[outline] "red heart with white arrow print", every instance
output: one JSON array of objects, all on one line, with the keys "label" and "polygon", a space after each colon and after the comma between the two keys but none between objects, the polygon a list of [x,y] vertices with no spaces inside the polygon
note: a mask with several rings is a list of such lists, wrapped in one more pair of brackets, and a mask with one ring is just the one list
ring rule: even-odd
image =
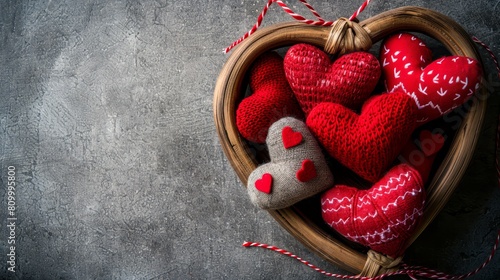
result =
[{"label": "red heart with white arrow print", "polygon": [[419,108],[418,117],[418,122],[423,123],[433,120],[451,111],[465,102],[473,95],[480,85],[482,70],[480,63],[476,59],[460,56],[447,56],[432,61],[432,52],[420,38],[408,33],[401,33],[388,38],[383,42],[380,52],[380,60],[387,90],[389,92],[402,91],[413,98]]}]

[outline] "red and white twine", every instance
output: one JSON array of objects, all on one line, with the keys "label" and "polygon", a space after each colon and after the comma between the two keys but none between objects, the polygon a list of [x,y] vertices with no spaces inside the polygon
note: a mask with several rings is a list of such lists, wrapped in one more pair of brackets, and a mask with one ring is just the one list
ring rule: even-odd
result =
[{"label": "red and white twine", "polygon": [[[305,0],[298,0],[307,7],[312,14],[316,17],[316,20],[307,19],[301,15],[296,13],[287,6],[283,1],[279,0],[269,0],[265,6],[262,11],[259,15],[255,24],[250,30],[237,40],[228,47],[224,49],[224,53],[227,53],[233,48],[251,35],[260,27],[263,20],[269,8],[273,3],[277,3],[283,10],[293,18],[298,21],[307,24],[311,25],[324,26],[332,26],[334,23],[334,21],[325,21],[313,7]],[[361,6],[352,14],[349,20],[353,20],[357,18],[362,11],[364,10],[371,0],[365,0]]]},{"label": "red and white twine", "polygon": [[262,243],[245,241],[241,246],[248,247],[258,247],[270,250],[287,256],[295,259],[314,270],[324,275],[341,279],[377,280],[383,279],[390,276],[399,275],[407,275],[412,279],[417,280],[417,277],[421,277],[429,279],[446,280],[455,280],[464,279],[476,274],[486,266],[491,261],[497,250],[500,238],[500,232],[499,230],[495,243],[489,256],[478,268],[466,274],[460,275],[451,275],[424,267],[420,266],[409,266],[405,264],[402,264],[402,268],[394,272],[384,274],[374,277],[369,277],[354,275],[347,275],[332,273],[319,268],[316,266],[292,253],[283,249],[270,245]]},{"label": "red and white twine", "polygon": [[[474,42],[478,44],[485,49],[485,50],[489,55],[493,62],[496,68],[498,78],[500,79],[500,66],[496,56],[492,50],[490,49],[488,45],[487,45],[476,37],[477,36],[473,36],[471,37]],[[495,160],[497,176],[498,184],[500,187],[500,116],[499,114],[497,131],[496,138],[496,160]]]},{"label": "red and white twine", "polygon": [[[487,45],[476,37],[477,36],[473,36],[471,37],[473,41],[481,46],[487,51],[494,63],[497,71],[498,76],[500,79],[500,68],[499,63],[494,53],[489,47],[488,45]],[[500,175],[499,178],[500,180]]]},{"label": "red and white twine", "polygon": [[349,20],[353,21],[352,20],[356,19],[359,15],[366,7],[371,1],[372,0],[367,0],[365,1],[364,1],[362,5],[358,8],[358,10],[353,13],[349,19]]}]

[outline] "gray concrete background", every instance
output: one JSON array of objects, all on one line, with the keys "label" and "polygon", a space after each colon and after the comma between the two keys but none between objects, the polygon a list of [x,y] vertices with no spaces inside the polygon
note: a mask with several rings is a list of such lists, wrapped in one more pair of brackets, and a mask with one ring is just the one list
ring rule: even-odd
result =
[{"label": "gray concrete background", "polygon": [[[285,248],[329,271],[345,273],[309,251],[279,226],[268,214],[253,207],[221,150],[212,119],[212,100],[215,81],[227,56],[221,50],[251,28],[266,1],[201,0],[197,1],[49,1],[4,1],[0,2],[0,168],[1,172],[0,207],[0,278],[25,279],[323,279],[321,275],[291,259],[269,251],[241,248],[243,240],[266,242]],[[465,273],[479,266],[489,253],[500,224],[500,191],[496,185],[494,162],[494,140],[499,98],[493,95],[488,101],[489,107],[479,147],[465,178],[444,211],[408,251],[405,261],[411,264],[420,264],[451,273]],[[499,1],[381,1],[375,0],[359,18],[363,19],[386,10],[406,5],[416,5],[434,9],[450,16],[490,46],[496,54],[500,53]],[[7,249],[7,166],[16,166],[16,188],[16,273],[6,271]],[[327,20],[350,15],[363,1],[310,1]],[[473,279],[498,279],[500,272],[500,257],[496,256],[491,264]],[[272,6],[263,25],[291,20],[278,6]],[[298,1],[287,1],[294,10],[311,17]],[[487,58],[486,65],[490,73],[495,69]],[[498,91],[498,79],[488,78]]]}]

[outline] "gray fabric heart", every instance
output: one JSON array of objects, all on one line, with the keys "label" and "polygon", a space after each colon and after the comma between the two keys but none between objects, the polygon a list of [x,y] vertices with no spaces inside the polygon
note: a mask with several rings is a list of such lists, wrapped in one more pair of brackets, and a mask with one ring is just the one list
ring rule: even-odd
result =
[{"label": "gray fabric heart", "polygon": [[288,207],[302,200],[325,190],[333,186],[333,175],[329,169],[324,156],[319,145],[314,137],[303,122],[294,118],[288,117],[279,120],[270,127],[266,141],[271,161],[256,168],[250,175],[248,179],[247,191],[253,204],[263,209],[278,209]]}]

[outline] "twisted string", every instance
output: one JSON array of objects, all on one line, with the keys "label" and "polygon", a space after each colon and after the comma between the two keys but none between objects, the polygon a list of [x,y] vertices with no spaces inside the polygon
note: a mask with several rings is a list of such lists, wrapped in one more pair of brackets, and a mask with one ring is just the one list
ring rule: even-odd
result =
[{"label": "twisted string", "polygon": [[[246,33],[241,37],[235,41],[228,47],[224,49],[224,53],[228,53],[234,47],[250,36],[260,27],[265,16],[268,10],[273,3],[277,3],[283,10],[293,18],[298,21],[306,24],[320,26],[332,26],[334,23],[334,21],[325,21],[313,7],[305,0],[299,0],[302,4],[306,6],[309,10],[317,19],[315,20],[308,19],[301,15],[296,13],[287,6],[283,1],[279,0],[268,0],[262,11],[259,15],[256,22],[252,28]],[[372,0],[365,0],[363,4],[358,8],[348,20],[355,20],[359,15],[366,7],[370,2]]]},{"label": "twisted string", "polygon": [[468,278],[476,274],[486,266],[493,258],[498,248],[500,237],[500,230],[497,235],[496,240],[490,254],[484,262],[476,269],[466,274],[460,275],[451,275],[421,266],[408,266],[402,263],[402,268],[394,272],[387,273],[374,277],[370,277],[355,275],[345,275],[328,272],[299,257],[291,252],[272,245],[262,243],[245,241],[242,245],[244,247],[258,247],[273,251],[297,260],[310,268],[323,275],[340,279],[378,280],[380,280],[390,276],[399,275],[406,275],[415,280],[419,277],[423,277],[428,279],[445,280],[456,280]]},{"label": "twisted string", "polygon": [[500,79],[500,68],[499,63],[494,52],[490,49],[488,45],[487,45],[476,37],[477,36],[473,36],[471,37],[474,42],[478,44],[486,50],[490,56],[494,63],[497,71],[498,76]]},{"label": "twisted string", "polygon": [[359,15],[366,7],[371,1],[372,0],[368,0],[364,1],[362,5],[353,13],[354,14],[348,19],[352,21],[356,19]]},{"label": "twisted string", "polygon": [[325,21],[319,14],[307,1],[303,0],[298,0],[302,3],[307,7],[316,18],[320,21]]},{"label": "twisted string", "polygon": [[[496,155],[495,160],[497,176],[498,184],[500,187],[500,116],[499,114],[498,122],[496,138],[496,151],[495,155]],[[472,40],[476,43],[483,47],[490,56],[496,68],[498,77],[500,80],[500,66],[496,56],[492,50],[490,49],[488,45],[487,45],[476,37],[477,36],[472,36]]]},{"label": "twisted string", "polygon": [[317,15],[318,20],[315,20],[307,19],[301,15],[296,13],[287,6],[283,1],[279,0],[270,0],[270,2],[275,2],[287,13],[293,18],[298,21],[307,24],[311,25],[324,26],[329,26],[333,25],[334,21],[324,21],[319,15],[312,7],[311,5],[307,4],[307,1],[303,0],[299,1],[302,3],[315,15]]}]

